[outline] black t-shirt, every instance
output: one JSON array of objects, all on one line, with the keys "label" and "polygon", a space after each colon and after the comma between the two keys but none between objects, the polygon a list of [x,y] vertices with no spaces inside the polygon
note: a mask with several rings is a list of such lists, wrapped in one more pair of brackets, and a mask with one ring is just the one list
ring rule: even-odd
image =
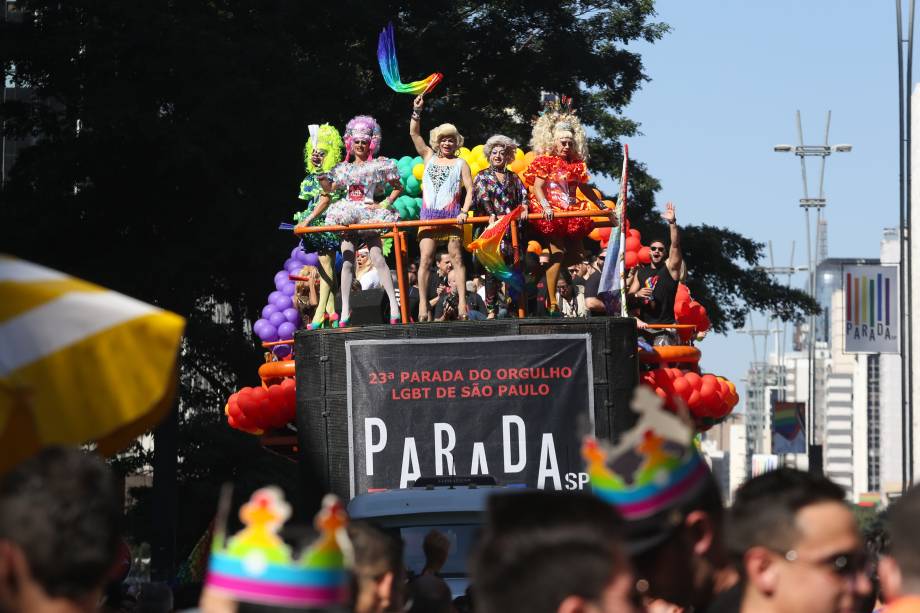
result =
[{"label": "black t-shirt", "polygon": [[600,272],[593,268],[592,271],[584,280],[585,294],[585,298],[592,298],[597,297],[601,274]]},{"label": "black t-shirt", "polygon": [[[467,291],[466,295],[467,301],[467,306],[469,310],[474,310],[478,311],[484,315],[487,314],[487,309],[485,304],[481,297],[475,292]],[[452,294],[448,291],[444,291],[439,299],[435,307],[434,314],[435,319],[443,316],[446,299]]]},{"label": "black t-shirt", "polygon": [[438,296],[437,292],[437,288],[442,285],[446,287],[448,284],[447,276],[441,276],[437,269],[433,269],[429,275],[428,280],[427,295],[427,299],[430,300]]},{"label": "black t-shirt", "polygon": [[639,299],[640,319],[649,324],[675,324],[674,311],[674,305],[679,281],[674,280],[665,263],[656,269],[651,264],[640,266],[638,272],[640,288],[651,287],[653,290],[651,298]]}]

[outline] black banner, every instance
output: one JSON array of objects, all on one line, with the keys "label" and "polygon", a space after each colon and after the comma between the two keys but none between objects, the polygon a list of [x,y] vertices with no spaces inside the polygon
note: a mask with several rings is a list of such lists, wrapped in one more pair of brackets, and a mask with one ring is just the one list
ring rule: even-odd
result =
[{"label": "black banner", "polygon": [[346,341],[348,377],[348,418],[352,496],[372,490],[404,487],[419,477],[490,474],[501,484],[517,483],[548,489],[581,489],[586,481],[580,454],[580,436],[593,428],[594,415],[590,339],[588,333],[471,338]]}]

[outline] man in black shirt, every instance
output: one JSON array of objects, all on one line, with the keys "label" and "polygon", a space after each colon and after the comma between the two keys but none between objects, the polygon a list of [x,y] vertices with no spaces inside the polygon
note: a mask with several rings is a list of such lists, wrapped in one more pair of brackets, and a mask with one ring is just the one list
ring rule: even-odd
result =
[{"label": "man in black shirt", "polygon": [[606,253],[603,249],[598,256],[592,256],[588,270],[584,280],[586,306],[589,311],[606,316],[606,307],[603,302],[597,296],[602,271],[605,261]]},{"label": "man in black shirt", "polygon": [[679,231],[676,222],[676,216],[673,204],[668,202],[662,217],[668,222],[670,235],[670,248],[665,259],[665,241],[655,240],[650,244],[650,253],[651,263],[646,266],[640,266],[637,274],[628,290],[630,298],[638,304],[640,320],[647,324],[675,324],[674,311],[674,304],[679,282],[682,260]]}]

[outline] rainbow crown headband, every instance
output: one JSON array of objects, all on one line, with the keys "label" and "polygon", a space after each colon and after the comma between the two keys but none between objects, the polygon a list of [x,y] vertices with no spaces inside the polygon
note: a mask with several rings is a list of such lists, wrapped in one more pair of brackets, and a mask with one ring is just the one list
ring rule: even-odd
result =
[{"label": "rainbow crown headband", "polygon": [[661,398],[641,385],[635,392],[632,407],[640,416],[636,426],[624,434],[617,446],[611,446],[590,436],[585,438],[582,449],[593,493],[615,507],[625,519],[633,521],[646,518],[674,509],[697,491],[709,474],[709,470],[693,443],[694,430],[678,416],[663,410]]},{"label": "rainbow crown headband", "polygon": [[315,520],[315,526],[320,534],[317,540],[307,548],[299,558],[294,558],[290,547],[279,536],[279,531],[292,512],[278,487],[265,487],[254,492],[247,503],[240,508],[239,516],[245,527],[227,540],[225,530],[226,507],[230,496],[223,496],[221,513],[214,539],[206,584],[208,588],[222,592],[239,601],[280,606],[310,608],[348,605],[350,597],[350,577],[353,555],[346,532],[347,516],[340,500],[334,496],[327,495]]}]

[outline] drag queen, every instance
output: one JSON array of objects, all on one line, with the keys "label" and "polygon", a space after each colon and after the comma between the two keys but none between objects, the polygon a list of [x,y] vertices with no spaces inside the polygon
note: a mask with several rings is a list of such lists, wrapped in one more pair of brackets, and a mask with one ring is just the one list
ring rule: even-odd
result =
[{"label": "drag queen", "polygon": [[[421,95],[415,98],[410,123],[410,135],[417,152],[423,159],[425,164],[422,182],[423,203],[420,213],[420,220],[437,220],[455,218],[461,225],[472,205],[472,174],[466,162],[457,156],[464,139],[453,124],[445,123],[431,130],[428,144],[421,136],[420,118],[424,105],[424,99]],[[446,242],[457,282],[458,296],[458,319],[467,319],[466,280],[460,225],[443,226],[421,226],[418,232],[420,259],[418,272],[419,304],[418,322],[431,321],[430,310],[433,297],[429,295],[429,277],[437,244]]]},{"label": "drag queen", "polygon": [[[309,206],[303,211],[294,215],[294,219],[300,227],[327,225],[324,214],[314,214],[323,191],[320,179],[326,177],[330,170],[341,162],[343,151],[343,142],[339,133],[333,126],[326,124],[319,126],[314,124],[309,126],[310,135],[305,146],[304,155],[308,174],[301,184],[299,198],[307,202]],[[319,260],[319,295],[312,321],[307,324],[307,329],[313,330],[323,327],[337,327],[339,316],[335,311],[333,291],[334,255],[341,242],[338,234],[327,232],[303,234],[302,245],[306,253],[317,252]]]},{"label": "drag queen", "polygon": [[[380,149],[381,129],[371,116],[357,116],[347,123],[344,138],[346,161],[334,167],[328,177],[321,181],[324,191],[316,208],[317,216],[326,210],[326,223],[330,225],[346,225],[396,222],[399,214],[391,207],[402,191],[399,172],[393,160],[381,157],[375,159],[374,154]],[[341,238],[343,261],[341,273],[341,290],[342,310],[339,327],[347,326],[351,318],[350,298],[355,266],[355,249],[362,241],[368,246],[370,259],[389,298],[391,324],[399,322],[399,306],[396,299],[390,271],[382,253],[380,234],[383,230],[343,231]],[[386,183],[394,188],[388,198],[379,199]],[[343,190],[343,196],[330,204],[334,190]],[[354,162],[348,162],[353,154]]]},{"label": "drag queen", "polygon": [[[509,213],[527,201],[527,190],[517,175],[507,169],[507,165],[513,161],[518,147],[516,142],[504,135],[493,135],[484,143],[483,151],[490,167],[479,172],[474,181],[474,206],[477,215],[488,216],[490,225],[500,217]],[[489,319],[495,318],[500,313],[499,293],[502,283],[495,275],[485,272],[485,301]],[[512,248],[510,225],[499,247],[505,260],[513,262],[515,255]],[[521,222],[527,220],[527,210],[525,207],[520,218]]]},{"label": "drag queen", "polygon": [[[522,177],[530,189],[530,214],[531,226],[544,246],[550,250],[550,263],[546,271],[548,310],[550,316],[559,316],[556,287],[561,267],[581,259],[581,241],[593,228],[591,217],[575,218],[555,218],[556,212],[587,210],[586,204],[576,199],[576,190],[580,187],[583,194],[602,210],[608,209],[586,185],[588,178],[586,163],[587,147],[585,134],[578,118],[570,108],[559,106],[546,111],[537,121],[533,130],[531,144],[536,156]],[[611,218],[615,213],[610,209]]]}]

